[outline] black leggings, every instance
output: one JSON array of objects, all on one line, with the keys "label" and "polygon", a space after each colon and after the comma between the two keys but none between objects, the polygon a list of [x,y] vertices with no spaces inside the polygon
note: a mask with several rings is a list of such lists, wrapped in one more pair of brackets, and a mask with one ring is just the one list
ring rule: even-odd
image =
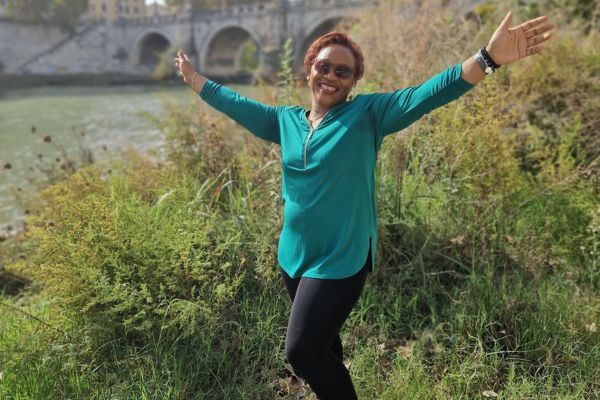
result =
[{"label": "black leggings", "polygon": [[297,374],[305,379],[320,400],[333,400],[340,399],[347,400],[358,399],[349,372],[343,363],[343,349],[339,333],[342,326],[359,298],[371,268],[371,250],[369,249],[366,262],[360,271],[351,277],[340,279],[292,278],[280,268],[286,288],[292,301],[292,307],[288,324],[285,345],[286,356]]}]

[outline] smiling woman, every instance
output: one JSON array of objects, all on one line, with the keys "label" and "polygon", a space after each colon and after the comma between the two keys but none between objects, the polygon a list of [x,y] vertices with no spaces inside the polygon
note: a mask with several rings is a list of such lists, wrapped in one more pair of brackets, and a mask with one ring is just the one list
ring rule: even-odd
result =
[{"label": "smiling woman", "polygon": [[[319,120],[323,118],[331,106],[346,100],[350,92],[364,73],[364,58],[360,49],[348,36],[342,33],[329,33],[316,40],[308,49],[304,61],[304,66],[309,86],[312,93],[312,102],[311,113],[308,117],[312,126],[316,129]],[[330,71],[335,72],[330,75]]]},{"label": "smiling woman", "polygon": [[175,63],[184,79],[202,99],[261,138],[280,145],[282,169],[282,196],[284,203],[284,220],[278,248],[278,260],[283,281],[293,302],[285,342],[286,355],[296,372],[306,380],[321,400],[342,399],[357,399],[350,375],[343,362],[343,350],[339,332],[362,292],[368,273],[374,270],[377,238],[374,173],[378,151],[385,137],[405,128],[429,112],[454,100],[473,88],[475,84],[500,66],[539,52],[541,43],[549,39],[550,24],[545,24],[547,17],[540,17],[510,29],[512,14],[508,13],[486,46],[463,62],[450,66],[421,84],[386,93],[362,94],[351,98],[350,92],[364,72],[363,57],[359,46],[344,33],[334,31],[317,39],[309,48],[304,59],[305,72],[312,99],[310,111],[298,106],[269,106],[248,98],[203,77],[194,71],[186,54],[178,52]]}]

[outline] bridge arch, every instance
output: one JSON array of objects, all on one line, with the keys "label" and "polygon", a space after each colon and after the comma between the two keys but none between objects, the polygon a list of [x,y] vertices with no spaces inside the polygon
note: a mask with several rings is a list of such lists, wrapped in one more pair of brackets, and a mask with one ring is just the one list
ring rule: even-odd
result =
[{"label": "bridge arch", "polygon": [[201,58],[201,69],[204,74],[214,76],[241,76],[251,71],[244,71],[244,67],[249,67],[243,63],[247,63],[251,67],[258,67],[260,50],[260,42],[257,36],[250,30],[240,25],[233,24],[220,27],[211,33],[205,43],[204,47],[200,50]]},{"label": "bridge arch", "polygon": [[133,65],[142,72],[150,74],[154,71],[160,60],[160,54],[167,50],[173,45],[173,41],[168,34],[155,29],[151,29],[143,32],[139,35],[135,41],[131,52]]}]

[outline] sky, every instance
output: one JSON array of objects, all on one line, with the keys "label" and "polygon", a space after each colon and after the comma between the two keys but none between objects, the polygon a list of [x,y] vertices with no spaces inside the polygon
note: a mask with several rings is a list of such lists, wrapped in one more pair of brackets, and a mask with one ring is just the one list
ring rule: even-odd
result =
[{"label": "sky", "polygon": [[166,0],[145,0],[145,2],[147,5],[152,3],[157,2],[157,3],[162,4],[164,5],[165,1]]}]

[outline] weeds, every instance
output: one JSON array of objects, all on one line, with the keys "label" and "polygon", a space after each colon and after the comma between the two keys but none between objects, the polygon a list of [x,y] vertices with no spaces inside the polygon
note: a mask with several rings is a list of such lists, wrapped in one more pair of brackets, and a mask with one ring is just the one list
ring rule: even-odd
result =
[{"label": "weeds", "polygon": [[[598,43],[593,33],[581,34],[577,27],[563,26],[554,46],[541,56],[504,69],[453,104],[437,110],[383,144],[376,173],[380,240],[377,266],[341,335],[360,399],[541,398],[595,398],[600,392],[598,261],[600,222],[597,157],[594,135],[597,117]],[[81,169],[42,192],[43,205],[28,219],[26,257],[10,262],[10,269],[25,271],[32,281],[29,296],[3,297],[8,307],[0,308],[1,396],[12,398],[272,399],[284,384],[283,338],[290,305],[276,269],[276,242],[281,223],[279,152],[195,104],[192,109],[174,110],[159,124],[167,136],[165,163],[160,165],[132,154],[107,177],[92,165]],[[474,52],[498,20],[499,4],[482,5],[466,21],[439,7],[413,6],[403,2],[384,2],[354,28],[353,38],[364,48],[368,65],[361,91],[386,91],[415,83]],[[285,67],[278,102],[294,102],[299,92]],[[69,334],[69,340],[10,309],[18,307]],[[403,6],[408,14],[395,12]]]}]

